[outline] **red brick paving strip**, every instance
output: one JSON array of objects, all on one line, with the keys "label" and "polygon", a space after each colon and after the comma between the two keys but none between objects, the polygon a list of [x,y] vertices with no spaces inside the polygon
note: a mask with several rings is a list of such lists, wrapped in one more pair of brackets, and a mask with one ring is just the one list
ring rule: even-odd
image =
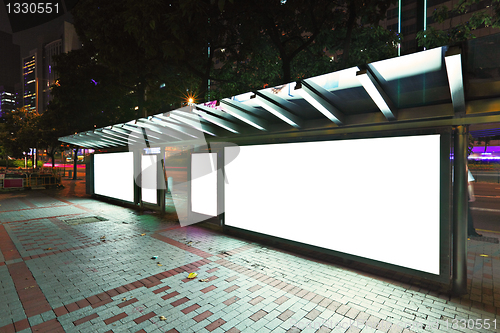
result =
[{"label": "red brick paving strip", "polygon": [[206,329],[211,332],[212,331],[224,324],[227,322],[220,318],[205,327],[205,329]]},{"label": "red brick paving strip", "polygon": [[170,289],[172,288],[168,286],[164,286],[164,287],[154,290],[153,293],[156,294],[160,293],[169,289]]},{"label": "red brick paving strip", "polygon": [[258,311],[251,316],[249,318],[253,320],[253,321],[257,321],[259,320],[266,315],[267,315],[267,312],[263,310],[260,310]]},{"label": "red brick paving strip", "polygon": [[96,313],[92,314],[83,318],[77,320],[72,323],[76,326],[84,323],[85,322],[86,322],[99,317],[100,316]]},{"label": "red brick paving strip", "polygon": [[173,292],[172,292],[161,297],[162,299],[166,300],[168,299],[176,296],[179,295],[179,292],[175,291]]},{"label": "red brick paving strip", "polygon": [[289,318],[294,314],[295,314],[295,312],[288,309],[289,310],[287,310],[280,314],[277,318],[283,321],[285,321]]},{"label": "red brick paving strip", "polygon": [[274,303],[278,304],[279,305],[280,305],[285,302],[289,299],[287,296],[281,296],[281,297],[275,300]]},{"label": "red brick paving strip", "polygon": [[128,316],[125,312],[120,313],[112,317],[105,320],[103,321],[107,324],[106,325],[112,324],[112,323],[124,318]]},{"label": "red brick paving strip", "polygon": [[23,306],[25,313],[28,318],[32,316],[40,314],[44,312],[52,310],[52,308],[49,304],[43,293],[39,287],[32,274],[25,262],[19,262],[8,266],[9,273],[13,281],[20,300]]},{"label": "red brick paving strip", "polygon": [[48,321],[47,321],[37,325],[31,327],[32,332],[41,333],[65,333],[65,332],[61,325],[57,320],[58,319],[53,319]]},{"label": "red brick paving strip", "polygon": [[1,251],[5,261],[21,258],[21,256],[16,248],[15,244],[12,241],[8,233],[3,225],[0,225],[0,251]]},{"label": "red brick paving strip", "polygon": [[209,317],[214,314],[208,310],[192,318],[193,319],[197,322],[200,322]]},{"label": "red brick paving strip", "polygon": [[[24,320],[19,321],[15,323],[14,322],[15,331],[20,331],[22,330],[30,327],[29,323],[27,319],[22,319]],[[0,330],[1,332],[1,328]]]},{"label": "red brick paving strip", "polygon": [[197,304],[193,304],[195,305],[192,305],[180,311],[183,312],[185,314],[187,314],[201,307],[201,306]]},{"label": "red brick paving strip", "polygon": [[225,332],[227,333],[240,333],[241,331],[235,327],[234,327],[229,330]]},{"label": "red brick paving strip", "polygon": [[216,286],[212,285],[210,286],[205,288],[201,290],[200,291],[204,293],[206,293],[213,290],[217,288]]},{"label": "red brick paving strip", "polygon": [[253,305],[255,305],[259,303],[265,299],[264,297],[260,296],[254,298],[247,303],[249,303]]},{"label": "red brick paving strip", "polygon": [[241,298],[239,298],[235,296],[233,297],[232,297],[222,303],[228,306],[239,300]]},{"label": "red brick paving strip", "polygon": [[232,286],[225,289],[224,290],[225,292],[229,292],[228,293],[233,291],[239,288],[239,286],[235,285]]},{"label": "red brick paving strip", "polygon": [[118,305],[119,308],[121,308],[133,303],[137,302],[138,300],[135,298],[128,300],[123,302],[119,304]]},{"label": "red brick paving strip", "polygon": [[179,333],[176,329],[172,329],[166,332],[167,333]]},{"label": "red brick paving strip", "polygon": [[15,333],[16,331],[15,327],[13,323],[7,325],[6,326],[0,327],[0,332],[5,333]]},{"label": "red brick paving strip", "polygon": [[189,298],[185,297],[184,297],[180,299],[171,303],[172,306],[176,307],[190,300]]},{"label": "red brick paving strip", "polygon": [[154,238],[164,242],[182,249],[189,252],[197,255],[204,258],[208,258],[213,256],[213,254],[209,253],[203,251],[187,245],[183,243],[174,240],[162,235],[158,234],[154,234],[150,236]]},{"label": "red brick paving strip", "polygon": [[135,323],[138,324],[139,324],[157,315],[156,314],[153,310],[153,312],[151,312],[135,319],[134,320]]}]

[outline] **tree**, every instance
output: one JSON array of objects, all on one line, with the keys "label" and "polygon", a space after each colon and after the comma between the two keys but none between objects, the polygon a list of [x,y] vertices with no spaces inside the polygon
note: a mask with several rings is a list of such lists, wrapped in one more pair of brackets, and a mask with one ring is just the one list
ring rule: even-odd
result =
[{"label": "tree", "polygon": [[39,143],[40,135],[40,125],[39,127],[40,115],[35,111],[31,111],[23,107],[6,113],[5,117],[4,130],[0,134],[0,139],[5,149],[12,157],[21,158],[30,151],[30,148],[37,148]]},{"label": "tree", "polygon": [[[461,0],[451,8],[445,5],[438,8],[433,12],[432,17],[433,21],[439,23],[443,23],[449,19],[449,24],[446,29],[442,30],[431,27],[424,31],[419,31],[417,34],[418,45],[427,48],[431,48],[448,45],[452,45],[475,37],[474,30],[483,27],[489,27],[500,28],[500,0],[492,0],[492,8],[488,8],[476,11],[471,11],[471,7],[479,3],[481,0]],[[456,24],[453,18],[471,12],[470,17],[467,21]]]},{"label": "tree", "polygon": [[69,135],[74,133],[111,125],[115,123],[132,119],[135,111],[135,101],[127,86],[121,85],[120,76],[112,72],[106,67],[99,64],[93,56],[93,51],[88,47],[57,56],[55,70],[58,74],[58,80],[51,88],[52,99],[49,103],[47,110],[42,114],[42,121],[46,130],[45,134],[49,142],[53,137]]},{"label": "tree", "polygon": [[[172,68],[173,64],[166,62],[161,45],[166,42],[157,39],[154,33],[156,27],[154,19],[157,10],[151,4],[160,5],[160,11],[164,10],[166,2],[153,0],[146,2],[109,0],[105,2],[97,0],[86,0],[78,3],[73,12],[76,31],[85,48],[94,51],[93,57],[97,64],[106,68],[117,76],[119,84],[126,88],[130,97],[134,97],[134,108],[137,107],[136,118],[147,115],[150,104],[150,91],[157,91],[163,82],[174,88],[178,82],[177,71]],[[171,104],[171,100],[163,98],[160,104]],[[156,94],[161,100],[162,94]]]},{"label": "tree", "polygon": [[[388,7],[396,1],[390,0],[374,0],[364,1],[358,0],[338,1],[322,0],[310,1],[296,0],[280,1],[253,0],[246,2],[250,14],[242,30],[248,30],[252,36],[260,33],[265,42],[270,44],[276,50],[281,69],[280,78],[281,83],[287,83],[297,78],[297,70],[304,72],[303,68],[314,66],[314,58],[323,58],[321,62],[329,62],[329,56],[341,54],[340,61],[336,63],[338,67],[345,68],[354,62],[355,57],[350,54],[360,31],[362,33],[371,26],[378,26],[379,21],[384,17]],[[301,58],[308,58],[309,61],[302,61],[300,69],[294,68],[294,62]],[[369,49],[376,45],[364,42],[363,49]],[[388,39],[376,41],[386,43]],[[243,36],[248,38],[248,33]]]},{"label": "tree", "polygon": [[[154,112],[163,106],[173,106],[180,95],[188,89],[196,92],[201,100],[224,96],[221,92],[231,95],[246,91],[250,88],[266,85],[271,86],[289,82],[305,76],[316,75],[368,59],[376,59],[373,51],[371,56],[361,55],[359,50],[392,49],[392,55],[397,55],[393,42],[397,38],[388,32],[383,34],[377,26],[370,30],[370,25],[377,25],[389,6],[394,0],[351,0],[338,2],[327,0],[286,0],[278,1],[254,0],[241,2],[205,0],[150,1],[112,0],[104,2],[96,0],[80,1],[74,12],[76,29],[85,46],[90,45],[94,48],[96,61],[119,75],[122,84],[127,85],[136,97],[139,111],[144,107]],[[378,38],[364,38],[369,36],[368,31],[377,31]],[[209,84],[218,90],[207,95]],[[331,60],[332,55],[337,56],[333,64]],[[163,94],[159,87],[165,85]],[[369,40],[370,44],[359,45]],[[141,111],[138,116],[147,114]]]}]

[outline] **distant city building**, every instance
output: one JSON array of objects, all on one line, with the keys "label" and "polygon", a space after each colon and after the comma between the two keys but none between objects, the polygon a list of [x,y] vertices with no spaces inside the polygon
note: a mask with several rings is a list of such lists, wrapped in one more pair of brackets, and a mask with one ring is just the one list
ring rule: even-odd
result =
[{"label": "distant city building", "polygon": [[55,62],[52,56],[58,55],[62,53],[62,39],[58,39],[45,45],[44,50],[44,56],[45,54],[44,62],[43,75],[45,79],[43,87],[43,93],[45,105],[49,102],[51,98],[50,93],[50,87],[56,82],[57,78],[56,74],[54,70]]},{"label": "distant city building", "polygon": [[22,72],[23,70],[23,103],[24,107],[31,111],[36,110],[37,106],[37,77],[36,73],[37,69],[36,64],[37,55],[35,51],[33,54],[23,59],[22,63],[23,65]]},{"label": "distant city building", "polygon": [[20,82],[20,66],[21,62],[20,55],[20,46],[13,43],[13,38],[12,34],[0,31],[0,86],[4,90],[0,90],[0,94],[3,91],[8,91],[9,93],[13,93],[13,87]]},{"label": "distant city building", "polygon": [[5,114],[16,109],[16,95],[13,88],[11,87],[0,86],[0,119],[4,118]]},{"label": "distant city building", "polygon": [[[76,32],[72,24],[62,19],[49,22],[44,25],[16,33],[14,33],[14,41],[18,41],[21,45],[22,63],[23,105],[33,111],[44,112],[51,98],[50,91],[50,87],[58,80],[54,70],[55,62],[54,56],[80,48],[81,44],[78,39]],[[50,25],[52,29],[42,28],[46,25]]]}]

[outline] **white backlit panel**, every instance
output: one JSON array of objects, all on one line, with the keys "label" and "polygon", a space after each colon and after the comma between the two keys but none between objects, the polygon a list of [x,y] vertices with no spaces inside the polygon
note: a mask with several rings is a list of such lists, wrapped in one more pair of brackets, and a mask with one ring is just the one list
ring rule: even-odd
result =
[{"label": "white backlit panel", "polygon": [[192,155],[191,166],[191,211],[198,213],[213,216],[217,215],[217,153],[197,153]]},{"label": "white backlit panel", "polygon": [[134,200],[134,191],[133,152],[124,152],[122,153],[118,153],[96,154],[94,158],[94,188],[95,194],[101,195],[126,201],[133,202]]},{"label": "white backlit panel", "polygon": [[235,147],[225,147],[225,225],[231,226],[405,267],[438,275],[439,269],[440,135],[435,135],[350,140],[247,146],[239,146],[239,155],[232,162],[228,163],[238,151]]},{"label": "white backlit panel", "polygon": [[149,203],[158,204],[157,197],[157,155],[142,155],[141,162],[141,185],[142,201]]}]

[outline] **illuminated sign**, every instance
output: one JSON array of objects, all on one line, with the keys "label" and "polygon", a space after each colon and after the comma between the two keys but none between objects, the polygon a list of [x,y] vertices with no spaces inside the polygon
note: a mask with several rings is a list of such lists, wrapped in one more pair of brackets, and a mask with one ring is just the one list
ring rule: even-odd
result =
[{"label": "illuminated sign", "polygon": [[[429,273],[440,275],[440,135],[413,136],[280,144],[225,147],[225,185],[224,204],[226,225],[383,262]],[[363,150],[364,163],[354,162],[350,157]]]},{"label": "illuminated sign", "polygon": [[144,155],[151,155],[160,154],[161,152],[161,148],[159,147],[154,147],[150,148],[144,148]]},{"label": "illuminated sign", "polygon": [[133,202],[134,200],[134,185],[133,152],[125,152],[123,153],[114,153],[96,154],[94,158],[94,190],[95,194],[101,195],[126,201]]}]

